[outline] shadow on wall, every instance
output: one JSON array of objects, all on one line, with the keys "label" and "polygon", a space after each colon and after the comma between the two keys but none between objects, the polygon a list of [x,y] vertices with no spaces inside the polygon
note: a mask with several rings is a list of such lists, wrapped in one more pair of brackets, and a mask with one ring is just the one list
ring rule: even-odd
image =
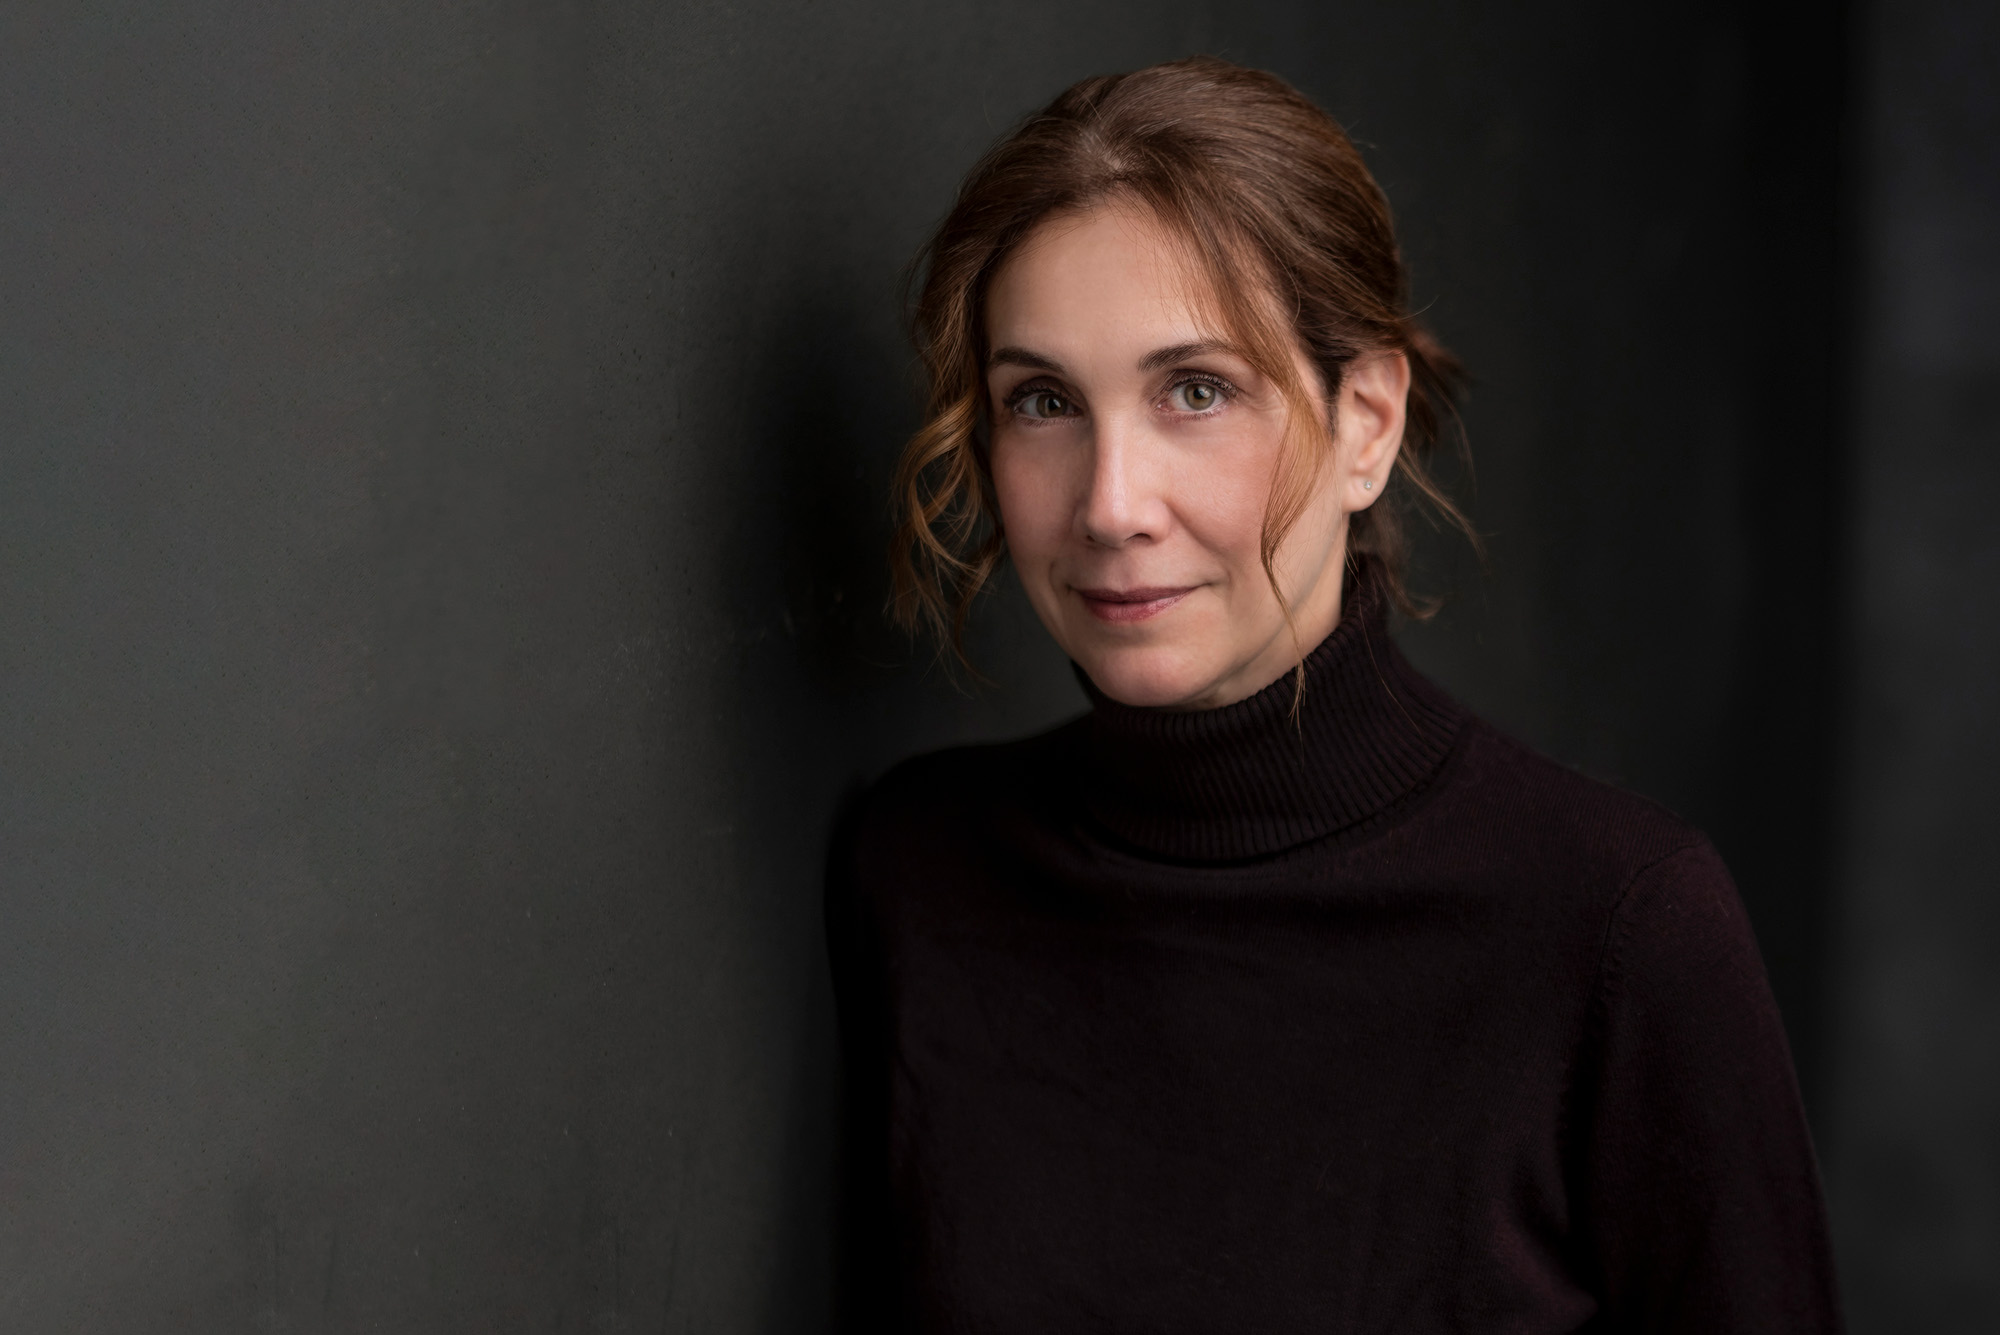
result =
[{"label": "shadow on wall", "polygon": [[771,531],[759,536],[774,545],[784,591],[783,626],[808,689],[831,705],[886,686],[889,672],[904,670],[924,650],[893,628],[884,611],[889,588],[885,571],[886,533],[890,515],[888,461],[910,426],[907,358],[893,359],[852,305],[843,308],[830,293],[814,292],[802,275],[800,301],[775,341],[758,375],[784,391],[767,402],[768,419],[758,430],[770,482]]},{"label": "shadow on wall", "polygon": [[[834,1135],[835,1046],[817,899],[799,903],[800,890],[817,891],[831,820],[841,795],[897,759],[944,743],[1018,735],[1076,711],[1082,702],[1061,654],[1048,642],[1010,580],[984,602],[973,629],[974,651],[993,686],[973,688],[886,618],[889,484],[894,459],[914,423],[910,410],[910,355],[881,314],[891,306],[885,293],[842,289],[838,274],[812,266],[784,284],[785,306],[743,372],[757,392],[744,417],[747,466],[721,562],[750,603],[756,627],[721,690],[733,767],[726,804],[739,822],[734,838],[739,884],[776,896],[766,910],[780,934],[766,942],[780,975],[771,979],[773,1014],[804,1016],[791,1035],[793,1084],[780,1102],[787,1125],[779,1174],[789,1200],[779,1214],[773,1268],[801,1293],[825,1291]],[[797,1314],[790,1298],[773,1309]]]}]

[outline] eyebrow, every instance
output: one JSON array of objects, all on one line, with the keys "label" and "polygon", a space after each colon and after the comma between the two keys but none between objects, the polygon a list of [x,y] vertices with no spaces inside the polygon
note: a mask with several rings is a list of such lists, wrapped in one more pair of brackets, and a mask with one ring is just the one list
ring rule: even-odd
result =
[{"label": "eyebrow", "polygon": [[[1217,340],[1202,340],[1164,347],[1148,354],[1138,363],[1141,371],[1154,371],[1197,357],[1212,353],[1233,351],[1231,345]],[[1010,365],[1057,374],[1064,373],[1060,363],[1042,355],[1017,346],[1004,346],[993,351],[988,360],[989,368]]]},{"label": "eyebrow", "polygon": [[1228,343],[1214,340],[1203,340],[1161,348],[1149,354],[1140,361],[1139,368],[1143,371],[1155,371],[1194,358],[1213,353],[1234,351]]},{"label": "eyebrow", "polygon": [[1012,365],[1062,375],[1062,367],[1056,361],[1025,349],[1013,346],[1004,346],[995,350],[988,358],[989,368],[1005,365]]}]

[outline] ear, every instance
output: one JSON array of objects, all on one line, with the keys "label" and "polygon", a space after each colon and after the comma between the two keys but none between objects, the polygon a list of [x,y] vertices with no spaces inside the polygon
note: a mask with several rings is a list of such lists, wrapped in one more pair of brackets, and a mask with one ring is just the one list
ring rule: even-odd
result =
[{"label": "ear", "polygon": [[1343,509],[1351,512],[1367,509],[1384,491],[1403,439],[1411,374],[1407,358],[1400,352],[1373,352],[1357,358],[1345,369],[1336,416],[1336,483]]}]

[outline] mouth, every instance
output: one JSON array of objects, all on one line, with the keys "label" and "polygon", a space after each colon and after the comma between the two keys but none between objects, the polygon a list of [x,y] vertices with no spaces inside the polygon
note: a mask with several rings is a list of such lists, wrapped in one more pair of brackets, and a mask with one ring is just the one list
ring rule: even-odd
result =
[{"label": "mouth", "polygon": [[1174,588],[1149,587],[1122,590],[1108,589],[1074,589],[1092,615],[1102,621],[1119,624],[1144,621],[1169,609],[1195,590],[1194,586]]}]

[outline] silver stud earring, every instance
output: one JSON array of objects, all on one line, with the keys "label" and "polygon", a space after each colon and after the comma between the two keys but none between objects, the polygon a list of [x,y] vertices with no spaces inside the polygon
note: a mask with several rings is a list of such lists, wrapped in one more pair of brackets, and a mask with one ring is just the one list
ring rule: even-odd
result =
[{"label": "silver stud earring", "polygon": [[1375,485],[1373,479],[1363,479],[1363,486],[1364,490],[1372,490]]}]

